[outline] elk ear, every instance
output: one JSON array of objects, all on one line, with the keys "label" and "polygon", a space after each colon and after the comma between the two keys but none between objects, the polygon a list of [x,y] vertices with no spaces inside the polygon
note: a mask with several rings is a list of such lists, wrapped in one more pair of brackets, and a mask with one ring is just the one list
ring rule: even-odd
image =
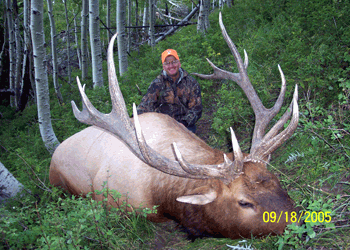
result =
[{"label": "elk ear", "polygon": [[204,205],[208,204],[212,202],[216,199],[217,195],[217,192],[211,188],[205,187],[199,187],[201,188],[197,188],[190,193],[194,193],[191,195],[187,195],[178,197],[176,200],[180,202],[197,205]]}]

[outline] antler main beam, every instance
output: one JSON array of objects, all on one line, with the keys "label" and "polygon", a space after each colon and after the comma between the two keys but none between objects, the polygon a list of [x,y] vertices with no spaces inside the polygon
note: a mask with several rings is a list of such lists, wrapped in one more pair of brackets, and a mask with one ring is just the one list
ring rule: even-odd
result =
[{"label": "antler main beam", "polygon": [[[249,60],[246,52],[244,49],[245,58],[244,63],[235,45],[230,38],[222,21],[222,15],[220,12],[219,17],[219,22],[222,33],[225,40],[233,55],[237,65],[239,73],[234,73],[223,70],[217,67],[208,59],[208,61],[215,71],[212,75],[206,75],[195,73],[193,74],[205,79],[228,79],[236,82],[241,87],[248,99],[252,107],[255,114],[255,124],[252,141],[252,144],[249,156],[244,160],[263,160],[292,135],[297,127],[299,115],[297,101],[298,92],[296,87],[292,102],[289,109],[282,117],[265,136],[266,129],[269,123],[276,115],[280,110],[282,106],[286,90],[286,81],[281,67],[277,65],[281,75],[282,86],[277,100],[272,108],[268,109],[263,105],[252,85],[247,74],[247,69]],[[289,125],[286,129],[279,134],[278,133],[289,119],[291,115],[293,109],[293,116]]]},{"label": "antler main beam", "polygon": [[161,155],[147,145],[142,132],[137,113],[135,104],[133,105],[134,121],[135,124],[132,123],[128,115],[125,103],[121,92],[119,86],[115,70],[115,66],[113,56],[113,45],[117,35],[116,33],[112,38],[109,45],[107,58],[108,66],[109,88],[112,101],[112,109],[111,113],[107,114],[100,113],[91,103],[85,93],[85,85],[82,87],[78,77],[77,80],[78,85],[82,98],[83,105],[83,110],[79,111],[73,100],[72,103],[73,111],[76,118],[81,122],[102,128],[115,135],[123,141],[138,158],[147,164],[165,173],[182,177],[201,179],[216,178],[228,183],[240,175],[243,167],[243,157],[241,153],[234,133],[232,135],[234,149],[239,149],[235,154],[236,158],[234,162],[231,161],[224,155],[224,163],[217,165],[201,165],[191,164],[185,161],[182,156],[175,143],[173,143],[174,151],[177,161],[171,160]]}]

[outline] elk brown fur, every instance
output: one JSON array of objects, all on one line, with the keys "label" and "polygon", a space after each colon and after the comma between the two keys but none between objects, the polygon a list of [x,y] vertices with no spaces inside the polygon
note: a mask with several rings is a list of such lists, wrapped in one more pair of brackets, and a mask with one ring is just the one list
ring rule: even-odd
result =
[{"label": "elk brown fur", "polygon": [[[174,220],[187,228],[192,235],[209,235],[232,238],[282,234],[287,224],[285,215],[297,211],[293,201],[281,186],[277,177],[267,170],[266,165],[271,153],[292,135],[297,126],[298,121],[297,88],[289,109],[268,133],[264,133],[267,125],[281,108],[285,91],[285,81],[281,68],[282,84],[281,94],[273,108],[266,109],[258,98],[250,82],[246,72],[248,64],[247,55],[244,63],[228,35],[222,23],[220,14],[220,25],[225,39],[234,55],[240,73],[235,74],[219,69],[210,62],[214,69],[214,74],[210,76],[198,75],[210,79],[230,79],[236,81],[246,94],[254,110],[256,121],[250,154],[242,154],[232,128],[233,152],[228,154],[208,146],[205,142],[167,115],[156,113],[145,113],[139,116],[134,112],[134,118],[129,118],[116,76],[113,58],[113,45],[116,35],[111,40],[108,51],[109,82],[113,108],[111,113],[107,115],[99,112],[91,105],[78,79],[78,84],[83,100],[83,110],[79,111],[73,102],[73,111],[79,121],[92,125],[64,141],[55,151],[50,166],[50,184],[61,187],[73,194],[83,196],[96,189],[101,190],[105,184],[108,189],[112,189],[126,195],[129,203],[134,207],[141,206],[151,208],[156,205],[158,209],[158,213],[148,215],[148,219],[155,222]],[[282,215],[278,223],[264,222],[263,213],[272,211]],[[109,197],[108,203],[113,206],[121,205]],[[287,128],[280,132],[286,122],[291,117],[291,121]],[[94,194],[93,199],[102,200],[102,196]]]}]

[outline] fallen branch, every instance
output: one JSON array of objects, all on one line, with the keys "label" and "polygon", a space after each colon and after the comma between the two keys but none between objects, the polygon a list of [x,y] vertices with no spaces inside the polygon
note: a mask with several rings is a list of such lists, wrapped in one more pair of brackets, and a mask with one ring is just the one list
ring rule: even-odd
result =
[{"label": "fallen branch", "polygon": [[[183,23],[174,24],[170,24],[158,25],[153,26],[156,27],[167,27],[171,26],[172,27],[181,26],[185,26],[190,25],[197,24],[196,22],[192,23],[191,21],[191,23],[187,22],[188,23],[181,22]],[[144,25],[146,26],[125,26],[125,28],[129,28],[130,30],[130,28],[139,29],[143,28],[147,28],[151,27],[148,25]],[[111,29],[115,29],[113,26],[112,28],[108,28],[109,30]],[[107,27],[103,28],[100,29],[107,29]]]},{"label": "fallen branch", "polygon": [[15,90],[11,89],[0,89],[0,93],[9,93],[11,95],[15,95]]},{"label": "fallen branch", "polygon": [[162,40],[168,35],[172,34],[174,32],[181,26],[178,25],[182,25],[184,23],[188,22],[192,17],[199,9],[200,5],[198,4],[182,21],[177,24],[177,26],[172,28],[168,31],[162,36],[155,40],[155,43],[157,43]]}]

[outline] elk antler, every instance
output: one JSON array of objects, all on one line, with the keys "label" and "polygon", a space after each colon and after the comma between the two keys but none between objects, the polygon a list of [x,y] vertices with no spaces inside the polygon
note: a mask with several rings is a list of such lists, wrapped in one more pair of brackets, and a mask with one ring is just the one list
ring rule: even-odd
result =
[{"label": "elk antler", "polygon": [[231,128],[233,148],[238,150],[234,152],[235,156],[235,162],[230,161],[224,154],[224,163],[217,165],[202,165],[190,164],[184,160],[175,143],[173,143],[174,151],[177,161],[171,160],[161,155],[147,145],[141,130],[135,104],[133,103],[134,125],[129,118],[123,97],[120,90],[116,74],[113,56],[113,46],[117,33],[111,39],[108,49],[108,55],[107,59],[108,65],[109,88],[112,102],[112,109],[111,113],[107,114],[100,113],[91,103],[85,93],[85,84],[82,88],[79,78],[77,77],[78,87],[82,97],[83,110],[79,111],[74,101],[71,102],[75,117],[81,122],[102,128],[115,135],[128,146],[133,153],[141,160],[147,164],[165,173],[182,177],[201,179],[216,178],[220,179],[225,183],[229,183],[240,175],[243,167],[243,156],[235,136]]},{"label": "elk antler", "polygon": [[[253,109],[256,118],[250,153],[243,161],[256,160],[266,160],[267,157],[293,134],[297,127],[299,116],[297,100],[298,95],[297,84],[296,86],[292,101],[289,108],[281,118],[264,137],[266,128],[270,122],[280,110],[283,102],[286,89],[286,81],[280,66],[278,66],[281,75],[282,83],[281,90],[278,98],[274,106],[269,109],[265,108],[253,87],[247,75],[248,59],[246,51],[244,49],[245,59],[244,64],[236,47],[228,35],[222,20],[222,16],[220,12],[219,17],[219,23],[223,36],[235,59],[239,73],[234,73],[223,70],[217,67],[208,59],[207,60],[214,70],[213,75],[206,75],[195,73],[193,74],[205,79],[229,79],[236,82],[242,89],[246,95]],[[288,127],[279,134],[278,133],[289,119],[292,112],[293,109],[293,115]]]}]

